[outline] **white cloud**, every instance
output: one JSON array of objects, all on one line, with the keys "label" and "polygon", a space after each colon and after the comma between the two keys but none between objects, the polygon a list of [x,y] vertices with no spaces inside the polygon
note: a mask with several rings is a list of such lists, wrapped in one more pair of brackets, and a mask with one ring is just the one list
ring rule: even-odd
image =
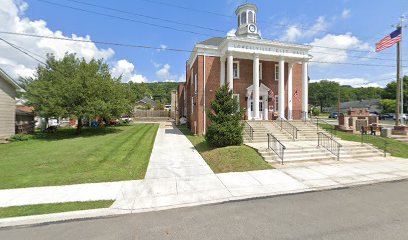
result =
[{"label": "white cloud", "polygon": [[[310,51],[313,56],[312,61],[331,62],[344,62],[348,60],[348,51],[346,50],[353,49],[366,50],[370,50],[369,44],[363,42],[354,36],[350,33],[339,35],[328,34],[321,38],[317,38],[312,41],[309,45],[316,46]],[[318,64],[323,66],[326,64]],[[315,62],[311,64],[316,64]]]},{"label": "white cloud", "polygon": [[377,83],[369,82],[369,81],[363,78],[328,78],[330,79],[311,80],[309,81],[312,82],[310,83],[317,82],[324,80],[333,81],[338,83],[341,85],[349,85],[356,88],[362,87],[366,88],[367,87],[382,87]]},{"label": "white cloud", "polygon": [[172,74],[170,70],[171,68],[172,67],[168,64],[160,64],[153,62],[154,66],[158,69],[155,73],[156,77],[159,78],[159,81],[170,82],[181,82],[185,81],[185,74],[178,75],[176,74]]},{"label": "white cloud", "polygon": [[179,82],[185,82],[186,80],[186,76],[187,75],[183,74],[179,76],[178,81]]},{"label": "white cloud", "polygon": [[131,63],[124,59],[117,61],[114,65],[111,71],[113,76],[116,77],[122,76],[122,81],[125,82],[137,82],[135,83],[147,82],[148,80],[146,77],[140,74],[136,74],[134,64]]},{"label": "white cloud", "polygon": [[235,35],[236,29],[232,29],[227,32],[227,36],[237,36]]},{"label": "white cloud", "polygon": [[[47,53],[52,53],[58,58],[62,57],[67,52],[76,53],[78,57],[83,57],[88,60],[92,58],[101,58],[108,60],[114,56],[115,52],[110,48],[105,49],[99,48],[92,42],[80,42],[66,41],[42,38],[36,38],[2,34],[1,37],[17,46],[22,47],[37,55],[45,57]],[[91,40],[90,35],[80,36],[73,34],[69,36],[60,31],[51,29],[47,26],[47,22],[43,20],[31,20],[25,16],[25,12],[29,7],[26,1],[20,0],[1,0],[0,15],[0,30],[5,31],[50,36],[48,37],[70,38],[84,40]],[[32,75],[39,63],[35,60],[12,48],[3,42],[0,42],[0,66],[10,75],[17,80],[19,76],[27,77]],[[43,59],[36,57],[43,61]]]},{"label": "white cloud", "polygon": [[158,49],[155,51],[162,52],[160,51],[164,51],[169,47],[167,45],[161,44],[160,45],[160,49]]},{"label": "white cloud", "polygon": [[351,15],[351,10],[347,9],[344,9],[341,14],[341,17],[344,19],[346,19],[350,17]]},{"label": "white cloud", "polygon": [[291,42],[304,38],[309,38],[319,34],[323,31],[327,30],[329,24],[326,20],[324,16],[319,16],[311,27],[306,28],[298,24],[292,25],[285,31],[285,35],[281,36],[281,40],[285,41],[289,41]]},{"label": "white cloud", "polygon": [[168,64],[164,64],[163,67],[156,71],[156,76],[161,79],[165,79],[164,80],[170,77],[170,70],[171,66]]}]

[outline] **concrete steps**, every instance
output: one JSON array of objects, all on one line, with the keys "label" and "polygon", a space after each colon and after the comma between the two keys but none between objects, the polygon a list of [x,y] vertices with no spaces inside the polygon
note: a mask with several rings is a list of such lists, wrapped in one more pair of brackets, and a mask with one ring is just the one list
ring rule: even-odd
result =
[{"label": "concrete steps", "polygon": [[[271,133],[287,148],[284,152],[284,162],[322,161],[337,160],[337,157],[324,148],[323,147],[317,148],[318,138],[317,132],[324,132],[329,135],[324,129],[318,128],[313,124],[309,122],[296,121],[292,121],[291,124],[297,127],[299,131],[297,140],[293,140],[291,135],[285,131],[281,130],[279,126],[271,121],[249,121],[248,123],[254,128],[254,137],[252,141],[247,141],[245,142],[258,143],[264,146],[257,148],[262,157],[268,162],[272,163],[276,163],[281,161],[279,157],[271,150],[266,148],[267,144],[267,132]],[[371,145],[367,144],[361,145],[360,143],[343,141],[333,136],[333,138],[343,146],[340,149],[340,160],[355,159],[368,159],[376,157],[383,156],[383,152]]]}]

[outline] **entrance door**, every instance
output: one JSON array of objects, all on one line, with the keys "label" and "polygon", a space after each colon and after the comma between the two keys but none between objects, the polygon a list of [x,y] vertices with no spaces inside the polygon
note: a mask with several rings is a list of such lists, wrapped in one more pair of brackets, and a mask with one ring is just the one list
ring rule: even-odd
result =
[{"label": "entrance door", "polygon": [[[263,98],[261,95],[259,98],[259,115],[260,119],[264,120],[264,113],[263,113],[265,109],[264,110]],[[250,101],[251,115],[251,119],[255,116],[254,111],[253,104],[253,100],[251,97]]]}]

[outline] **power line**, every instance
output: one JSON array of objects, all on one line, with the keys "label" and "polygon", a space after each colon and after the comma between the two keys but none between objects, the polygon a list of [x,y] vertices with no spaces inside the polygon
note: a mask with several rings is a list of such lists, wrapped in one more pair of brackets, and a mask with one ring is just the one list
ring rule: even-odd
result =
[{"label": "power line", "polygon": [[84,12],[103,16],[122,20],[127,21],[138,23],[151,26],[156,27],[173,30],[175,31],[188,33],[198,35],[203,35],[213,37],[213,36],[208,34],[196,32],[195,31],[185,30],[168,26],[152,23],[138,20],[109,14],[99,12],[70,6],[62,4],[52,2],[45,0],[37,0],[37,1],[46,3],[57,6],[71,9]]},{"label": "power line", "polygon": [[15,49],[26,55],[40,63],[46,65],[46,63],[38,59],[29,53],[28,52],[27,50],[23,50],[23,49],[17,46],[2,38],[0,38],[0,40],[4,42]]},{"label": "power line", "polygon": [[[333,64],[348,65],[361,66],[365,66],[382,67],[396,67],[395,65],[391,65],[375,64],[369,64],[357,63],[341,62],[322,61],[318,61],[310,60],[309,62],[319,63],[328,64]],[[403,66],[406,67],[408,66]]]},{"label": "power line", "polygon": [[[154,0],[139,0],[142,1],[160,5],[176,8],[183,9],[183,10],[199,12],[206,14],[209,14],[222,17],[229,18],[236,18],[236,16],[234,15],[229,15],[211,11],[196,8],[188,7],[183,6],[172,3]],[[256,21],[259,23],[264,23],[270,25],[275,25],[279,27],[291,27],[293,26],[299,29],[300,29],[313,32],[319,32],[329,34],[335,34],[340,35],[338,34],[343,34],[345,33],[335,32],[331,32],[323,30],[307,28],[308,27],[297,26],[293,24],[275,23],[271,24],[270,22],[259,20]]]},{"label": "power line", "polygon": [[220,13],[210,11],[201,9],[194,8],[178,5],[171,3],[158,1],[148,0],[141,0],[143,1],[152,3],[157,4],[163,5],[175,8],[184,9],[184,10],[200,12],[202,13],[214,15],[224,17],[231,18],[235,18],[235,16],[222,14]]},{"label": "power line", "polygon": [[166,48],[164,49],[160,47],[156,47],[145,45],[138,45],[122,43],[112,42],[101,41],[80,39],[65,38],[52,36],[37,35],[33,34],[21,33],[2,31],[0,31],[1,34],[6,34],[22,36],[40,38],[68,41],[78,42],[89,43],[95,43],[105,45],[110,45],[124,47],[137,48],[141,48],[157,50],[162,50],[180,52],[193,52],[195,51],[180,49],[170,48]]},{"label": "power line", "polygon": [[[182,49],[170,48],[165,48],[165,49],[158,47],[154,47],[146,45],[139,45],[111,42],[101,41],[80,39],[64,38],[52,36],[46,36],[38,35],[23,33],[19,33],[0,31],[0,33],[4,34],[8,34],[22,36],[39,38],[43,38],[57,40],[70,41],[77,42],[94,43],[106,45],[111,45],[124,47],[137,48],[149,49],[158,50],[162,50],[180,52],[186,52],[191,53],[196,51]],[[353,65],[357,66],[361,66],[384,67],[395,67],[395,65],[372,64],[356,63],[343,62],[321,61],[314,61],[312,60],[308,62],[330,64]],[[404,66],[402,67],[406,67],[408,66]]]},{"label": "power line", "polygon": [[127,14],[152,19],[168,22],[169,22],[181,25],[199,28],[203,29],[208,30],[225,33],[226,31],[218,29],[202,26],[194,24],[184,23],[186,22],[181,22],[169,19],[162,18],[146,15],[128,11],[125,11],[120,9],[108,7],[100,5],[93,4],[75,0],[67,0],[65,1],[74,2],[80,4],[94,7],[98,8]]},{"label": "power line", "polygon": [[[139,23],[157,27],[162,28],[164,28],[176,31],[189,33],[199,35],[214,37],[213,35],[202,33],[186,30],[176,28],[147,22],[137,20],[118,16],[84,9],[70,6],[45,0],[38,0],[36,1],[47,3],[49,4],[58,6],[75,10],[94,14],[112,18]],[[318,45],[309,45],[311,46],[319,48],[331,49],[338,50],[354,52],[369,53],[374,53],[376,52],[364,50],[351,49],[331,47],[324,46]],[[142,1],[145,1],[164,4],[173,6],[175,4],[170,4],[156,1],[144,0]],[[291,42],[286,42],[275,40],[274,39],[275,42],[286,43],[298,44],[299,43]],[[92,4],[83,3],[83,4],[92,5],[100,7],[100,6]],[[71,1],[78,2],[80,1],[68,0],[66,1]],[[115,9],[118,11],[122,11],[123,10],[119,10]],[[187,6],[186,9],[190,9]],[[221,31],[222,33],[222,30],[218,30],[216,31]],[[208,11],[203,11],[206,12]],[[226,16],[228,15],[223,15]]]},{"label": "power line", "polygon": [[[369,59],[378,60],[391,61],[395,61],[395,59],[383,58],[374,57],[362,56],[356,56],[344,54],[334,53],[323,52],[313,51],[312,49],[311,54],[315,53],[328,54],[326,55],[342,56],[349,57],[359,59]],[[404,61],[408,61],[408,60],[401,60]]]}]

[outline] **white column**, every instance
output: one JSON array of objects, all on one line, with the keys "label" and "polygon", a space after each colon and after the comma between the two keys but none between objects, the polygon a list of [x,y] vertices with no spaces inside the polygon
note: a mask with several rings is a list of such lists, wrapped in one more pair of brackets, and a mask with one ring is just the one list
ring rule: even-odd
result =
[{"label": "white column", "polygon": [[254,56],[253,63],[253,87],[254,91],[253,98],[253,102],[254,116],[252,116],[256,119],[258,119],[260,118],[259,111],[259,70],[259,55],[255,54]]},{"label": "white column", "polygon": [[307,116],[308,108],[308,61],[307,63],[306,61],[302,63],[302,116],[306,118],[309,116]]},{"label": "white column", "polygon": [[287,119],[289,120],[293,120],[292,109],[293,99],[292,81],[292,77],[293,63],[288,63],[288,114]]},{"label": "white column", "polygon": [[278,112],[279,118],[281,118],[285,119],[284,98],[285,100],[284,81],[284,74],[285,76],[284,67],[284,61],[285,60],[281,59],[279,61],[279,73],[278,92]]},{"label": "white column", "polygon": [[224,86],[225,84],[225,65],[226,59],[224,56],[220,58],[220,64],[221,66],[220,71],[221,69],[220,74],[220,86]]},{"label": "white column", "polygon": [[250,97],[251,99],[251,94],[249,93],[247,97],[247,112],[248,120],[252,120],[251,111],[251,101]]},{"label": "white column", "polygon": [[269,106],[268,95],[266,95],[264,102],[264,113],[263,111],[264,115],[264,120],[268,120]]},{"label": "white column", "polygon": [[233,91],[233,57],[230,53],[227,58],[227,80],[229,89]]}]

